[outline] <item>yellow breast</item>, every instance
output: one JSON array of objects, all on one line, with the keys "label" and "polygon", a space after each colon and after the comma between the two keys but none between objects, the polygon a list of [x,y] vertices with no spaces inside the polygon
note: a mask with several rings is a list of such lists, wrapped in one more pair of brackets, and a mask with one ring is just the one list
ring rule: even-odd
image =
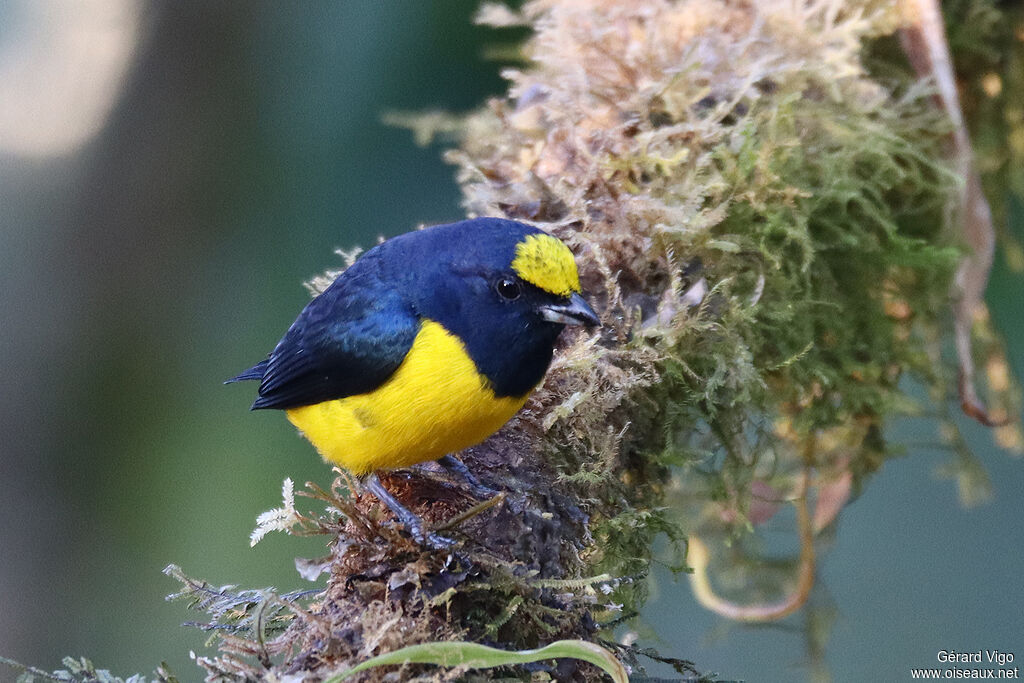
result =
[{"label": "yellow breast", "polygon": [[384,384],[372,392],[287,410],[288,419],[313,443],[324,459],[339,465],[357,475],[380,469],[398,468],[441,457],[479,443],[496,431],[522,407],[528,396],[497,398],[479,373],[460,340],[433,320],[424,320],[411,348],[400,367]]}]

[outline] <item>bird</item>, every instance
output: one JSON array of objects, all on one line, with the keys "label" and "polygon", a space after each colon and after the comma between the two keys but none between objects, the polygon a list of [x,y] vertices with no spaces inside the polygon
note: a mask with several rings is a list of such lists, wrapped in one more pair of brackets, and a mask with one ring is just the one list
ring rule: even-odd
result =
[{"label": "bird", "polygon": [[454,541],[427,531],[422,520],[400,503],[382,484],[376,472],[435,460],[452,474],[462,477],[479,494],[496,493],[481,484],[453,454],[484,441],[517,413],[543,379],[552,360],[556,340],[566,326],[599,327],[600,319],[583,296],[574,255],[560,239],[535,227],[508,219],[481,217],[410,231],[382,242],[360,256],[304,308],[266,359],[224,383],[254,380],[261,384],[251,410],[280,409],[326,460],[350,472],[391,511],[418,543],[440,548]]}]

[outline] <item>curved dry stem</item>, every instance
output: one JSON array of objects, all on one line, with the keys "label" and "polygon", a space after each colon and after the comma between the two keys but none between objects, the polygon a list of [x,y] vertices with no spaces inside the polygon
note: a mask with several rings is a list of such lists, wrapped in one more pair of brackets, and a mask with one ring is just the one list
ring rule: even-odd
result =
[{"label": "curved dry stem", "polygon": [[810,464],[800,472],[797,495],[793,501],[796,508],[797,522],[800,540],[800,554],[796,584],[793,592],[778,601],[769,603],[738,604],[718,595],[711,583],[709,575],[710,552],[706,544],[696,534],[689,537],[689,550],[687,560],[693,570],[691,577],[691,588],[695,597],[702,606],[726,618],[747,623],[760,623],[779,620],[798,610],[806,603],[814,584],[816,565],[813,528],[809,511],[808,498],[810,475]]},{"label": "curved dry stem", "polygon": [[995,427],[1007,424],[1009,420],[996,420],[977,394],[971,334],[975,313],[984,306],[983,299],[993,261],[995,240],[991,211],[983,192],[966,126],[963,119],[952,62],[940,8],[937,0],[903,0],[901,8],[909,24],[901,33],[904,49],[913,67],[922,78],[932,78],[938,91],[937,98],[953,126],[951,136],[958,170],[961,180],[959,208],[962,237],[970,252],[965,254],[956,273],[953,292],[954,337],[959,365],[958,391],[963,412],[985,426]]}]

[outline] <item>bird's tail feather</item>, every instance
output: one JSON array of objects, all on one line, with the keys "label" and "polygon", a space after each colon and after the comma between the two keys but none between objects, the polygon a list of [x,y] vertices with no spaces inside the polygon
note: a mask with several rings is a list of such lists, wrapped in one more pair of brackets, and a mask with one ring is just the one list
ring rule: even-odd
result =
[{"label": "bird's tail feather", "polygon": [[268,360],[264,360],[251,368],[236,376],[224,382],[226,384],[242,381],[251,380],[262,380],[266,371]]}]

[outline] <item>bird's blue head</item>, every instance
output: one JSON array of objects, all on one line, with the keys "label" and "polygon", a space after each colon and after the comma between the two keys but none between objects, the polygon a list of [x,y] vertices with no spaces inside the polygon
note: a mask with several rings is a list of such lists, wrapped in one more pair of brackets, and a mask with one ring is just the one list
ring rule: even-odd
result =
[{"label": "bird's blue head", "polygon": [[577,267],[571,251],[559,239],[536,228],[513,221],[494,218],[479,218],[430,228],[397,237],[381,246],[395,251],[385,262],[404,272],[387,273],[388,279],[403,280],[417,314],[436,321],[462,340],[470,356],[498,396],[523,396],[542,379],[551,359],[555,340],[565,325],[598,325],[600,320],[582,296]]}]

